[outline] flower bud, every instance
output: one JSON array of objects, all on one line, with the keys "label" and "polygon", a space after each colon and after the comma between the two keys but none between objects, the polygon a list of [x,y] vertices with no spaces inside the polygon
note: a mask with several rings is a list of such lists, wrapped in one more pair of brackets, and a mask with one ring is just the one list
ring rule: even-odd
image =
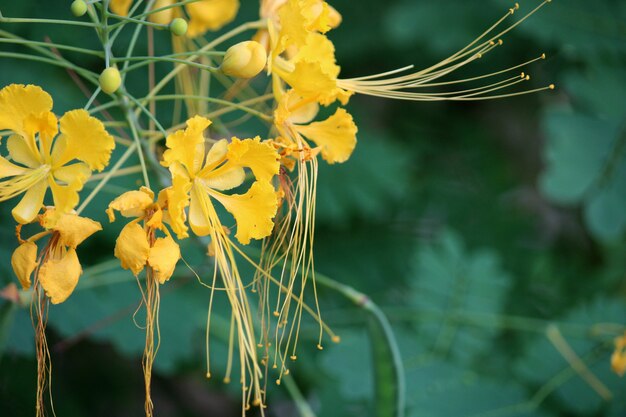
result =
[{"label": "flower bud", "polygon": [[227,50],[220,68],[224,74],[234,77],[241,78],[252,78],[261,72],[266,65],[267,55],[265,48],[260,43],[253,41],[245,41],[232,46]]},{"label": "flower bud", "polygon": [[182,36],[186,34],[188,28],[188,24],[187,21],[181,18],[174,18],[169,25],[169,28],[172,34],[176,36]]},{"label": "flower bud", "polygon": [[70,10],[71,8],[71,12],[74,16],[79,17],[83,16],[87,11],[87,5],[84,0],[74,0],[71,5]]},{"label": "flower bud", "polygon": [[102,90],[103,91],[108,94],[111,94],[118,90],[121,84],[121,76],[119,70],[115,67],[108,67],[103,71],[99,77],[99,84]]}]

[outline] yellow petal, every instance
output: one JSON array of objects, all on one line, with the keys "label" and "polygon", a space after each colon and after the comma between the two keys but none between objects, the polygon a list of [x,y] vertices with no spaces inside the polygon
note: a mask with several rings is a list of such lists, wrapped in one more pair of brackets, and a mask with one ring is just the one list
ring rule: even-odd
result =
[{"label": "yellow petal", "polygon": [[50,259],[43,264],[39,270],[38,278],[43,288],[53,304],[58,304],[63,302],[71,295],[77,284],[82,271],[76,252],[74,248],[69,248],[60,259]]},{"label": "yellow petal", "polygon": [[166,189],[165,193],[167,201],[167,207],[170,226],[179,239],[182,239],[188,237],[188,229],[186,225],[186,219],[185,208],[189,205],[190,201],[189,192],[192,184],[185,178],[181,176],[174,176],[172,182],[172,186]]},{"label": "yellow petal", "polygon": [[46,189],[47,191],[47,182],[45,179],[38,182],[27,190],[20,202],[12,211],[12,215],[17,222],[21,224],[27,224],[32,222],[36,217],[43,205]]},{"label": "yellow petal", "polygon": [[32,149],[31,148],[23,137],[18,135],[11,135],[7,141],[7,149],[12,160],[30,168],[36,168],[43,164],[40,154]]},{"label": "yellow petal", "polygon": [[55,209],[47,209],[42,218],[41,223],[43,227],[49,230],[53,230],[58,232],[60,237],[59,243],[65,246],[75,248],[79,245],[86,239],[98,231],[102,230],[101,224],[98,222],[85,217],[81,217],[75,214],[62,213]]},{"label": "yellow petal", "polygon": [[194,174],[200,170],[205,154],[203,131],[211,124],[211,121],[200,116],[195,116],[187,121],[187,128],[184,130],[179,130],[167,137],[166,142],[167,149],[164,154],[162,164],[167,167],[176,162],[185,166],[190,174]]},{"label": "yellow petal", "polygon": [[147,239],[145,230],[135,222],[129,222],[122,230],[116,242],[114,254],[121,262],[122,268],[129,269],[136,277],[144,267],[148,259],[150,251],[149,243]]},{"label": "yellow petal", "polygon": [[132,0],[111,0],[109,4],[109,7],[112,12],[118,15],[123,16],[127,16],[128,14],[129,9],[132,3]]},{"label": "yellow petal", "polygon": [[152,214],[148,220],[147,218],[146,225],[147,227],[155,229],[162,229],[163,227],[163,211],[158,207],[156,207],[156,209]]},{"label": "yellow petal", "polygon": [[124,193],[112,201],[109,205],[106,211],[111,222],[115,220],[114,211],[119,211],[122,216],[127,217],[141,217],[145,215],[145,210],[153,204],[154,194],[151,190],[143,186],[139,191],[135,190]]},{"label": "yellow petal", "polygon": [[24,136],[28,135],[24,128],[24,124],[29,115],[52,111],[53,102],[51,96],[38,86],[29,85],[12,84],[0,90],[0,130],[9,130]]},{"label": "yellow petal", "polygon": [[259,137],[251,139],[240,140],[232,137],[232,141],[228,148],[228,159],[227,166],[233,166],[250,168],[258,181],[270,181],[279,171],[280,165],[279,161],[279,156],[275,149],[269,144],[261,142]]},{"label": "yellow petal", "polygon": [[[175,8],[170,8],[156,13],[149,14],[151,15],[148,18],[151,22],[166,25],[170,23],[176,15]],[[154,4],[153,9],[154,10],[169,6],[175,3],[175,0],[156,0]]]},{"label": "yellow petal", "polygon": [[207,154],[203,170],[208,170],[207,172],[212,170],[225,160],[226,156],[228,152],[228,142],[226,139],[222,139],[213,144],[209,150]]},{"label": "yellow petal", "polygon": [[49,155],[53,138],[58,134],[58,122],[56,116],[50,111],[46,112],[29,115],[25,121],[24,128],[30,137],[34,137],[35,133],[39,133],[41,152],[42,155]]},{"label": "yellow petal", "polygon": [[194,182],[190,195],[189,224],[194,233],[198,236],[207,236],[212,230],[209,216],[215,211],[206,192],[201,186]]},{"label": "yellow petal", "polygon": [[268,182],[256,181],[244,195],[225,195],[217,192],[211,195],[220,202],[235,218],[237,225],[237,232],[235,236],[241,244],[248,244],[252,238],[257,239],[261,239],[271,234],[274,225],[273,220],[277,210],[278,201],[276,192],[273,186]]},{"label": "yellow petal", "polygon": [[81,162],[73,164],[67,165],[57,168],[53,170],[53,174],[56,179],[66,184],[70,184],[77,183],[84,184],[91,175],[91,171],[87,165]]},{"label": "yellow petal", "polygon": [[79,201],[79,196],[78,192],[82,189],[83,184],[77,181],[66,185],[60,185],[51,177],[49,177],[48,186],[49,184],[52,194],[55,208],[61,213],[68,213],[76,207]]},{"label": "yellow petal", "polygon": [[319,122],[315,122],[305,126],[296,126],[296,130],[322,148],[322,157],[331,164],[346,161],[352,153],[356,145],[356,134],[358,130],[353,120],[351,115],[342,108],[338,108],[335,114],[323,121]]},{"label": "yellow petal", "polygon": [[167,281],[172,275],[175,269],[176,264],[180,258],[180,250],[179,245],[170,237],[168,236],[164,238],[158,238],[151,249],[148,260],[148,264],[153,268],[155,275],[155,279],[161,284]]},{"label": "yellow petal", "polygon": [[108,163],[113,149],[115,148],[115,143],[113,137],[105,130],[104,126],[98,119],[91,117],[87,111],[81,109],[67,112],[60,120],[60,129],[62,136],[56,142],[52,151],[53,167],[57,168],[75,159],[85,162],[91,169],[100,171],[104,169]]},{"label": "yellow petal", "polygon": [[234,19],[239,9],[239,0],[205,0],[191,3],[185,6],[186,10],[190,17],[189,25],[187,33],[187,37],[194,37],[202,34],[208,30],[215,31],[219,29]]},{"label": "yellow petal", "polygon": [[0,156],[0,178],[10,177],[25,174],[28,170],[25,168],[19,166],[12,163],[6,159]]},{"label": "yellow petal", "polygon": [[209,173],[208,177],[201,179],[207,187],[218,190],[228,190],[237,187],[243,183],[245,179],[245,170],[241,167],[231,167],[226,170],[220,170],[218,174]]},{"label": "yellow petal", "polygon": [[30,276],[35,269],[38,263],[37,260],[37,245],[31,242],[25,242],[18,247],[13,253],[11,259],[11,265],[22,286],[25,290],[29,289],[31,285],[31,281]]}]

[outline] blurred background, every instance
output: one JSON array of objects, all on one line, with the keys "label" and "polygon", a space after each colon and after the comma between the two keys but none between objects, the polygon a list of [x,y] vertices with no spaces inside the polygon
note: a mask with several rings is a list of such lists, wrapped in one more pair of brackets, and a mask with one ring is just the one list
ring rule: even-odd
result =
[{"label": "blurred background", "polygon": [[[504,38],[504,45],[456,75],[465,78],[513,66],[546,52],[548,58],[523,69],[532,76],[526,88],[557,84],[554,91],[483,102],[414,103],[355,96],[348,107],[359,127],[359,143],[349,163],[320,167],[315,269],[370,296],[389,318],[402,356],[407,396],[407,417],[508,417],[521,416],[621,417],[626,415],[626,380],[610,372],[613,339],[624,331],[626,314],[626,2],[619,0],[556,0]],[[78,290],[67,302],[52,309],[48,328],[52,355],[55,408],[58,416],[139,416],[143,411],[141,360],[144,336],[131,319],[140,299],[135,284],[110,255],[121,223],[89,239],[79,252],[85,271]],[[434,64],[467,44],[513,6],[506,0],[416,0],[336,0],[330,3],[343,14],[343,25],[330,33],[344,77],[356,77],[414,64],[418,69]],[[161,346],[155,364],[153,392],[157,416],[240,415],[240,386],[221,384],[227,352],[220,331],[228,328],[227,309],[216,309],[212,381],[204,380],[204,332],[208,297],[182,267],[177,277],[162,289]],[[394,378],[384,378],[385,358],[377,355],[380,335],[367,326],[368,315],[333,291],[319,288],[324,320],[342,337],[342,343],[315,350],[317,328],[311,319],[304,322],[299,359],[291,369],[293,381],[319,417],[381,415],[374,405],[381,392],[396,390]],[[0,415],[13,417],[34,415],[36,371],[29,311],[0,300]],[[12,83],[37,83],[54,96],[56,114],[84,105],[86,99],[65,71],[31,62],[0,58],[0,87]],[[2,0],[0,9],[5,16],[71,19],[68,0],[10,2]],[[78,40],[75,30],[42,25],[0,24],[0,29],[34,40],[73,44]],[[15,281],[9,262],[15,243],[9,204],[0,205],[0,289]],[[268,416],[299,416],[289,391],[270,382]],[[105,222],[102,209],[124,187],[134,186],[136,177],[112,182],[86,213]],[[240,20],[256,18],[257,2],[243,1]],[[539,1],[523,0],[515,19],[535,7]],[[157,33],[157,49],[169,49],[168,33]],[[79,41],[86,47],[99,47],[92,33]],[[98,72],[103,64],[96,59],[80,62]],[[27,51],[16,46],[0,43],[0,51]],[[189,250],[188,261],[193,262],[203,255]],[[248,127],[236,128],[244,136]]]}]

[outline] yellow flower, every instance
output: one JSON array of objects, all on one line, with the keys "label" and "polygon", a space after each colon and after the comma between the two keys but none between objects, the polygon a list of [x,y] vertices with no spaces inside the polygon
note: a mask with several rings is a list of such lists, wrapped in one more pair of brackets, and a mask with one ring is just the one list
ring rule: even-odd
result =
[{"label": "yellow flower", "polygon": [[[136,218],[127,224],[122,230],[116,242],[114,254],[121,262],[122,267],[130,270],[136,277],[148,265],[151,269],[158,284],[163,284],[170,279],[181,256],[179,246],[172,238],[163,221],[163,207],[159,202],[154,203],[154,192],[143,186],[140,190],[126,192],[111,202],[106,210],[111,222],[115,220],[115,210],[123,216]],[[166,237],[155,237],[156,230],[162,231]],[[144,221],[144,228],[139,225],[140,221]]]},{"label": "yellow flower", "polygon": [[615,338],[615,350],[611,357],[611,366],[614,372],[620,376],[623,376],[626,372],[626,331],[623,336]]},{"label": "yellow flower", "polygon": [[29,289],[31,285],[31,275],[36,270],[36,281],[43,289],[53,304],[61,303],[67,299],[74,290],[82,273],[82,269],[76,253],[77,246],[94,233],[102,229],[98,222],[70,213],[59,213],[53,208],[48,208],[40,218],[40,225],[52,234],[38,260],[38,249],[34,241],[42,235],[36,235],[30,240],[24,241],[14,252],[11,259],[13,269],[24,289]]},{"label": "yellow flower", "polygon": [[[260,239],[270,234],[273,227],[273,221],[277,208],[277,198],[275,190],[270,181],[279,171],[278,155],[271,145],[261,142],[259,138],[240,140],[234,137],[230,143],[225,140],[218,141],[205,154],[205,140],[202,132],[212,123],[207,119],[197,116],[188,120],[186,129],[178,131],[167,137],[166,145],[168,149],[164,154],[162,164],[170,169],[173,179],[173,185],[167,192],[173,229],[179,237],[187,237],[183,208],[189,206],[189,224],[194,233],[199,236],[205,236],[222,227],[213,203],[215,199],[234,216],[237,226],[236,238],[243,244],[249,243],[251,239]],[[250,169],[256,180],[244,194],[226,194],[222,192],[241,186],[246,178],[245,169]]]},{"label": "yellow flower", "polygon": [[[189,25],[186,35],[189,37],[195,37],[203,34],[208,31],[216,31],[232,21],[236,16],[239,9],[239,0],[201,0],[199,1],[185,4],[184,8],[189,16]],[[174,18],[182,16],[182,12],[179,7],[169,7],[171,8],[150,15],[151,22],[168,25]],[[111,0],[110,5],[111,10],[115,13],[123,16],[127,16],[132,0]],[[174,5],[179,2],[172,0],[156,0],[153,7],[154,10]]]},{"label": "yellow flower", "polygon": [[[345,162],[351,155],[356,145],[356,134],[358,129],[351,115],[342,108],[338,108],[334,114],[323,121],[308,123],[313,117],[309,118],[315,108],[311,109],[307,102],[296,95],[294,90],[290,90],[282,98],[275,112],[275,124],[283,137],[289,139],[286,149],[291,152],[307,152],[308,145],[302,137],[306,138],[315,143],[321,152],[322,157],[330,164]],[[306,158],[306,153],[301,156]],[[311,156],[315,156],[314,152]]]},{"label": "yellow flower", "polygon": [[[93,170],[103,170],[108,163],[115,144],[113,138],[106,131],[101,122],[91,116],[84,110],[68,111],[59,121],[60,129],[57,125],[57,118],[52,112],[52,98],[39,87],[31,85],[26,86],[13,84],[0,90],[0,130],[8,130],[14,133],[7,139],[7,149],[12,161],[0,156],[0,201],[4,201],[24,193],[26,194],[12,212],[13,216],[18,223],[25,224],[32,222],[43,205],[46,190],[50,187],[56,210],[61,213],[67,213],[77,205],[79,198],[78,193]],[[59,129],[61,134],[54,139]]]}]

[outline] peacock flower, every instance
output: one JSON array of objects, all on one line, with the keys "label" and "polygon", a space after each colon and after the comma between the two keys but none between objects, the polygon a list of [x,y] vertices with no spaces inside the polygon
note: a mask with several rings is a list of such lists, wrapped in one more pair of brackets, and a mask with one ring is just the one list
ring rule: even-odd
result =
[{"label": "peacock flower", "polygon": [[[125,269],[129,269],[136,276],[147,266],[151,268],[154,277],[159,284],[163,284],[170,279],[181,256],[179,246],[173,239],[164,223],[164,216],[163,199],[159,202],[154,203],[154,194],[149,188],[141,187],[141,189],[127,192],[121,195],[111,202],[106,211],[110,221],[115,221],[115,211],[128,218],[135,218],[122,229],[116,242],[114,254],[121,262],[121,266]],[[165,237],[156,237],[156,231],[164,232]],[[145,222],[143,227],[138,223]]]},{"label": "peacock flower", "polygon": [[[64,302],[74,290],[82,273],[82,269],[75,249],[86,239],[94,233],[102,229],[100,223],[73,213],[58,213],[55,208],[47,208],[39,220],[40,224],[46,231],[22,242],[13,253],[11,260],[12,267],[19,281],[24,289],[28,289],[32,286],[31,275],[36,271],[36,282],[41,286],[52,303],[56,304]],[[45,247],[39,255],[36,241],[46,235],[51,235]]]},{"label": "peacock flower", "polygon": [[[274,73],[274,94],[282,88],[281,82],[288,84],[303,98],[315,100],[326,106],[338,100],[345,105],[350,96],[355,93],[387,98],[416,101],[435,101],[452,100],[456,101],[479,100],[531,93],[555,88],[551,85],[531,90],[514,91],[509,93],[501,91],[531,79],[526,73],[510,74],[518,69],[538,60],[545,59],[545,54],[515,66],[473,78],[445,81],[444,77],[464,66],[476,61],[503,44],[502,37],[552,0],[545,0],[519,20],[503,28],[504,22],[520,8],[517,4],[508,10],[506,14],[480,36],[458,51],[440,62],[422,70],[414,71],[412,65],[378,74],[346,79],[339,78],[340,68],[336,63],[334,46],[325,34],[328,27],[323,24],[324,19],[312,21],[307,12],[307,0],[289,0],[278,8],[278,24],[269,21],[270,49],[269,73]],[[492,80],[497,77],[501,78],[478,87],[439,92],[440,87],[448,87],[479,80]]]},{"label": "peacock flower", "polygon": [[615,338],[615,349],[611,357],[611,366],[614,372],[620,376],[623,376],[626,372],[626,331],[622,336]]},{"label": "peacock flower", "polygon": [[[307,102],[296,94],[294,90],[290,90],[281,99],[275,112],[274,122],[281,135],[281,140],[276,142],[283,150],[282,155],[300,153],[300,158],[306,160],[316,156],[319,151],[324,160],[331,164],[344,162],[348,160],[354,150],[357,141],[356,136],[358,129],[351,116],[344,108],[338,108],[334,114],[323,121],[311,122],[316,112],[315,103]],[[305,138],[318,145],[312,151]]]},{"label": "peacock flower", "polygon": [[[167,149],[163,156],[163,165],[169,168],[173,178],[172,187],[167,190],[168,205],[172,229],[181,238],[188,236],[184,210],[189,205],[189,225],[196,235],[203,236],[222,231],[221,223],[213,202],[217,200],[235,219],[238,228],[235,236],[240,243],[247,244],[253,239],[262,239],[271,233],[277,208],[277,194],[270,181],[279,171],[278,155],[271,145],[261,142],[259,138],[241,140],[234,137],[230,143],[224,139],[217,142],[205,154],[205,139],[202,132],[212,123],[199,115],[187,120],[187,128],[168,136],[166,142]],[[223,192],[242,186],[246,178],[245,169],[250,169],[256,180],[244,194],[227,194]]]},{"label": "peacock flower", "polygon": [[[188,3],[183,6],[176,6],[177,0],[156,0],[153,7],[153,11],[163,8],[167,9],[152,13],[150,17],[151,22],[168,25],[174,18],[183,16],[182,7],[183,7],[189,17],[189,25],[186,35],[191,38],[201,35],[208,31],[216,31],[232,21],[236,16],[239,9],[239,0],[204,0]],[[127,16],[132,0],[111,0],[110,5],[111,10],[115,13],[122,16]]]},{"label": "peacock flower", "polygon": [[80,191],[93,170],[101,171],[106,167],[115,144],[113,137],[107,133],[102,123],[88,114],[85,110],[75,110],[65,113],[58,121],[55,115],[51,112],[53,103],[50,95],[37,86],[12,84],[0,90],[0,130],[7,130],[13,133],[8,139],[6,144],[10,160],[0,156],[0,201],[5,201],[22,194],[22,199],[12,211],[13,216],[18,223],[23,224],[31,223],[36,217],[42,207],[47,189],[50,188],[57,213],[68,213],[78,204]]}]

